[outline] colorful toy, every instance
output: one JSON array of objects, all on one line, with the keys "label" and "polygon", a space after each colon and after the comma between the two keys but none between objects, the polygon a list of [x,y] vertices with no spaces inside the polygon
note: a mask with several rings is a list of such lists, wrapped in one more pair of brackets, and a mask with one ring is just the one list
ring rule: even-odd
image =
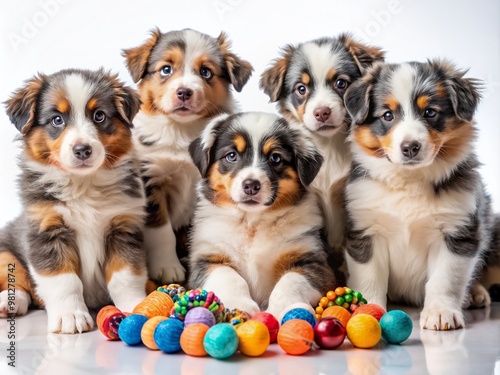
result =
[{"label": "colorful toy", "polygon": [[411,319],[409,315],[403,311],[399,310],[393,310],[386,313],[380,320],[380,324],[382,332],[382,337],[388,342],[392,344],[399,344],[406,340],[411,334],[413,328],[413,324]]},{"label": "colorful toy", "polygon": [[238,347],[238,338],[236,330],[230,323],[219,323],[210,328],[206,333],[203,342],[204,349],[211,357],[219,359],[224,359],[233,355],[236,351]]},{"label": "colorful toy", "polygon": [[165,285],[157,288],[157,292],[158,291],[166,293],[173,299],[174,296],[178,294],[182,294],[186,292],[186,289],[182,286],[178,284],[168,284],[170,285]]},{"label": "colorful toy", "polygon": [[320,348],[325,349],[334,349],[340,346],[344,341],[346,334],[346,330],[342,323],[337,318],[331,317],[325,317],[318,322],[314,328],[314,341]]},{"label": "colorful toy", "polygon": [[185,327],[180,337],[180,344],[183,351],[187,354],[192,356],[200,357],[208,355],[206,351],[203,344],[205,336],[210,327],[202,323],[193,323]]},{"label": "colorful toy", "polygon": [[381,335],[381,328],[379,322],[373,316],[366,314],[359,314],[352,317],[347,324],[346,329],[348,338],[353,345],[359,348],[370,348],[376,345],[380,341]]},{"label": "colorful toy", "polygon": [[172,308],[174,304],[171,297],[166,293],[158,291],[153,291],[141,302],[136,306],[132,312],[134,314],[140,314],[145,316],[149,318],[156,316],[162,316],[169,317]]},{"label": "colorful toy", "polygon": [[141,330],[141,340],[145,346],[152,350],[159,350],[153,338],[154,332],[158,324],[162,321],[168,319],[167,317],[163,316],[155,316],[146,321]]},{"label": "colorful toy", "polygon": [[351,313],[346,309],[345,308],[340,306],[335,305],[329,307],[325,309],[321,316],[321,318],[332,317],[336,318],[342,323],[344,327],[346,327],[348,322],[351,317]]},{"label": "colorful toy", "polygon": [[174,304],[172,308],[171,315],[176,318],[183,320],[189,310],[195,307],[204,307],[210,310],[214,315],[218,323],[225,318],[224,310],[224,306],[213,292],[200,289],[193,289],[185,292],[176,294],[173,298]]},{"label": "colorful toy", "polygon": [[265,312],[258,312],[252,316],[251,320],[256,320],[261,322],[266,325],[269,331],[270,337],[270,343],[272,343],[276,342],[279,329],[280,325],[278,321],[272,314]]},{"label": "colorful toy", "polygon": [[353,312],[360,306],[367,303],[366,299],[364,299],[361,293],[353,291],[350,287],[339,287],[332,291],[328,291],[326,296],[322,297],[318,303],[318,305],[315,310],[316,312],[316,318],[320,319],[324,310],[329,307],[337,305],[349,310],[351,312]]},{"label": "colorful toy", "polygon": [[184,320],[185,327],[195,323],[201,323],[206,325],[209,327],[213,326],[217,322],[212,312],[208,309],[204,307],[195,307],[190,310],[187,313]]},{"label": "colorful toy", "polygon": [[358,314],[366,314],[370,315],[374,317],[379,321],[384,314],[386,314],[386,311],[380,306],[376,304],[365,304],[360,306],[353,312],[352,317],[356,316]]},{"label": "colorful toy", "polygon": [[270,336],[269,331],[265,324],[256,320],[249,320],[238,325],[237,324],[236,330],[239,341],[239,345],[238,348],[241,353],[245,355],[254,357],[262,355],[266,350],[270,342]]},{"label": "colorful toy", "polygon": [[292,319],[284,323],[280,328],[277,339],[279,345],[287,354],[294,355],[301,355],[308,351],[314,343],[314,331],[310,323],[304,320],[298,319]]},{"label": "colorful toy", "polygon": [[121,322],[125,318],[125,314],[120,311],[119,309],[112,305],[109,305],[102,308],[99,312],[96,318],[96,322],[98,327],[100,331],[104,336],[110,340],[119,340],[118,328]]},{"label": "colorful toy", "polygon": [[181,320],[174,318],[170,318],[160,322],[157,326],[155,330],[153,335],[154,341],[159,349],[167,353],[175,353],[181,350],[180,339],[182,333],[184,329],[184,324]]},{"label": "colorful toy", "polygon": [[131,314],[122,320],[118,327],[118,334],[120,339],[129,345],[136,345],[141,343],[141,332],[142,328],[148,319],[146,316],[139,314]]},{"label": "colorful toy", "polygon": [[294,319],[300,319],[308,322],[313,328],[316,324],[316,319],[313,313],[312,313],[306,309],[302,308],[294,308],[286,313],[283,317],[281,321],[281,325],[282,325],[288,321]]},{"label": "colorful toy", "polygon": [[250,315],[244,311],[236,308],[232,310],[231,310],[226,314],[225,321],[229,323],[234,326],[236,326],[247,321],[251,319]]}]

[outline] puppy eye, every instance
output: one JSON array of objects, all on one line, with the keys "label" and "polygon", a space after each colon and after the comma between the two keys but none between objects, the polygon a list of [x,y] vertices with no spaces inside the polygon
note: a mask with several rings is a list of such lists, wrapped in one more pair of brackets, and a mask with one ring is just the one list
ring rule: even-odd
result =
[{"label": "puppy eye", "polygon": [[169,65],[165,65],[160,71],[160,75],[164,77],[170,76],[173,72],[173,68]]},{"label": "puppy eye", "polygon": [[100,110],[96,110],[98,111],[95,111],[93,117],[95,122],[98,123],[102,123],[106,118],[106,116],[104,112]]},{"label": "puppy eye", "polygon": [[349,82],[343,79],[338,79],[335,83],[335,87],[340,90],[344,90],[348,88]]},{"label": "puppy eye", "polygon": [[56,116],[51,119],[51,125],[57,128],[58,127],[63,127],[65,124],[65,122],[62,116]]},{"label": "puppy eye", "polygon": [[390,111],[388,111],[384,113],[383,116],[382,116],[385,121],[389,122],[393,120],[394,118],[394,116],[392,112]]},{"label": "puppy eye", "polygon": [[206,67],[202,67],[200,70],[200,74],[205,80],[209,80],[211,79],[213,75],[212,71],[208,68]]},{"label": "puppy eye", "polygon": [[426,108],[424,112],[424,117],[427,118],[432,118],[436,116],[437,115],[437,111],[432,108]]},{"label": "puppy eye", "polygon": [[297,84],[295,88],[295,92],[300,96],[305,96],[308,92],[308,90],[306,86],[302,84]]},{"label": "puppy eye", "polygon": [[269,158],[269,161],[274,164],[278,164],[281,163],[282,159],[280,155],[273,153],[275,154],[271,154]]},{"label": "puppy eye", "polygon": [[238,157],[236,152],[229,152],[225,157],[228,162],[233,163],[237,161]]}]

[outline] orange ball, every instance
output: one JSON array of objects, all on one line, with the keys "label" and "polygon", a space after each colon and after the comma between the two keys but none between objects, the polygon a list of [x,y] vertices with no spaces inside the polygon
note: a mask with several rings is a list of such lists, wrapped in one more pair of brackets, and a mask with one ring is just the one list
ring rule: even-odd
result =
[{"label": "orange ball", "polygon": [[337,287],[335,290],[335,294],[338,296],[343,296],[345,294],[345,290],[344,287]]},{"label": "orange ball", "polygon": [[201,357],[208,355],[204,347],[203,343],[206,332],[208,331],[210,327],[202,323],[194,323],[184,328],[184,329],[180,337],[180,345],[183,351],[187,354],[191,356]]},{"label": "orange ball", "polygon": [[239,340],[239,344],[238,348],[242,354],[255,357],[263,354],[266,350],[270,342],[270,334],[266,325],[259,321],[253,320],[249,320],[241,324],[236,327],[237,336]]},{"label": "orange ball", "polygon": [[328,291],[326,295],[327,299],[330,301],[332,301],[336,299],[337,297],[336,293],[333,291]]},{"label": "orange ball", "polygon": [[277,341],[279,345],[287,354],[296,355],[300,355],[305,353],[310,349],[314,342],[314,331],[310,323],[304,320],[298,319],[291,319],[283,324],[280,328]]},{"label": "orange ball", "polygon": [[359,348],[370,348],[378,344],[381,338],[381,327],[377,319],[370,315],[366,314],[359,314],[352,317],[347,324],[346,330],[349,341],[355,346]]},{"label": "orange ball", "polygon": [[381,317],[387,312],[382,307],[376,304],[365,304],[360,306],[353,312],[352,317],[353,317],[359,314],[367,314],[372,316],[378,320],[376,321],[380,321]]},{"label": "orange ball", "polygon": [[145,346],[152,350],[159,350],[153,338],[154,332],[156,327],[159,323],[168,318],[163,316],[157,316],[149,319],[143,326],[141,330],[141,340]]},{"label": "orange ball", "polygon": [[351,314],[348,310],[343,307],[336,305],[329,307],[325,309],[321,316],[321,318],[330,317],[334,317],[338,319],[342,324],[345,328],[346,327],[348,322],[351,318]]},{"label": "orange ball", "polygon": [[135,314],[140,314],[151,318],[155,316],[162,316],[169,317],[171,310],[174,305],[174,303],[172,299],[167,293],[158,291],[153,291],[141,302],[135,307],[132,313]]}]

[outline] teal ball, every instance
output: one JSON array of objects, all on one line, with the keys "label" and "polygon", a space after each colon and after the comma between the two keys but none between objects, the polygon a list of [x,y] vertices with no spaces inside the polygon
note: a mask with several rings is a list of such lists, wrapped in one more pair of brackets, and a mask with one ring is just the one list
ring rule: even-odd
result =
[{"label": "teal ball", "polygon": [[160,322],[156,327],[153,336],[154,341],[159,349],[165,352],[170,354],[178,352],[181,350],[180,337],[184,329],[184,324],[181,320],[174,318],[170,318]]},{"label": "teal ball", "polygon": [[312,327],[314,328],[316,324],[316,318],[311,312],[304,308],[294,308],[286,313],[283,317],[281,322],[281,326],[282,325],[286,322],[293,319],[297,319],[304,320],[311,324]]},{"label": "teal ball", "polygon": [[143,326],[148,319],[146,316],[138,314],[133,314],[128,316],[123,319],[118,327],[118,335],[120,339],[124,342],[129,345],[136,345],[142,342],[141,337],[141,331]]},{"label": "teal ball", "polygon": [[408,314],[401,310],[392,310],[383,315],[380,320],[380,324],[382,331],[382,335],[383,339],[392,344],[399,344],[406,340],[411,334],[413,328],[413,324],[411,319]]},{"label": "teal ball", "polygon": [[237,350],[239,342],[236,330],[230,323],[220,323],[213,326],[206,332],[203,343],[205,351],[212,357],[218,359],[224,359],[233,355]]}]

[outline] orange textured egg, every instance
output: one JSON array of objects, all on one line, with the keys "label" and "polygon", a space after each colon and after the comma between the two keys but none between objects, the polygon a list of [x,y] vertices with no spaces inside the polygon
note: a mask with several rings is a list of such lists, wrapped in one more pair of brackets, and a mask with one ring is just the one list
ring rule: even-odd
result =
[{"label": "orange textured egg", "polygon": [[194,356],[198,357],[207,356],[207,353],[204,347],[203,343],[206,332],[208,331],[210,327],[202,323],[194,323],[185,327],[181,335],[180,340],[180,344],[183,351],[190,356]]},{"label": "orange textured egg", "polygon": [[153,338],[154,332],[156,327],[159,323],[168,318],[164,316],[156,316],[149,319],[143,326],[141,330],[141,340],[145,346],[152,350],[159,350]]},{"label": "orange textured egg", "polygon": [[287,354],[296,355],[300,355],[306,353],[311,347],[314,341],[314,331],[310,323],[304,320],[297,319],[293,319],[284,323],[280,328],[277,341],[279,345]]},{"label": "orange textured egg", "polygon": [[158,291],[153,291],[141,302],[133,309],[133,314],[140,314],[151,318],[155,316],[162,316],[169,317],[171,310],[174,305],[174,303],[172,299],[167,293]]},{"label": "orange textured egg", "polygon": [[321,318],[329,317],[333,317],[338,319],[343,325],[346,328],[347,324],[351,317],[351,313],[346,309],[343,307],[336,305],[329,307],[325,309],[321,316]]}]

